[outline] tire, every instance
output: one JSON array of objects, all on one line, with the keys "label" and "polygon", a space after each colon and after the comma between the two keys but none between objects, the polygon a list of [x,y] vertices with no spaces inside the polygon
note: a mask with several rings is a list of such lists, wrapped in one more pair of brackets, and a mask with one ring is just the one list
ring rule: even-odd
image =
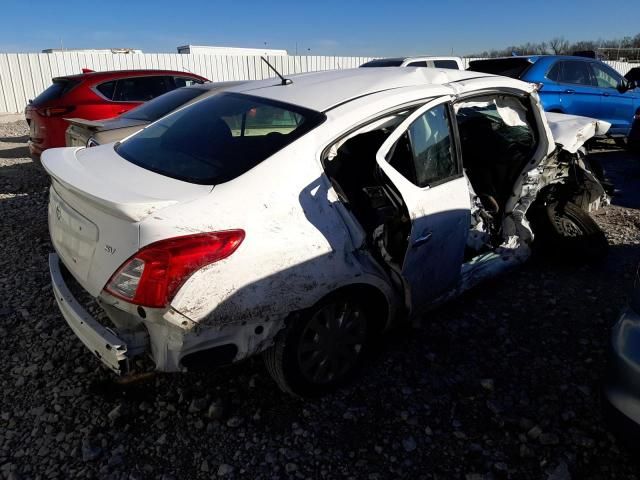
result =
[{"label": "tire", "polygon": [[538,208],[536,214],[530,219],[534,230],[536,244],[545,251],[561,258],[582,263],[588,263],[601,260],[606,256],[608,249],[608,242],[604,233],[587,212],[572,202],[556,202]]},{"label": "tire", "polygon": [[301,397],[317,397],[333,391],[352,380],[361,369],[364,360],[371,348],[374,331],[371,312],[362,298],[352,292],[344,291],[327,297],[310,309],[290,318],[287,326],[276,338],[274,345],[263,353],[266,367],[272,377],[283,391]]}]

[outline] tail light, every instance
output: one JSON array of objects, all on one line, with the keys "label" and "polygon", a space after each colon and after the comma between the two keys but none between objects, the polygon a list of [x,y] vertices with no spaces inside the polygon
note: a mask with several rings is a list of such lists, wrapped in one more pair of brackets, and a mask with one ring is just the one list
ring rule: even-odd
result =
[{"label": "tail light", "polygon": [[190,235],[163,240],[146,246],[123,264],[110,279],[105,288],[108,293],[136,305],[158,308],[167,306],[181,286],[185,283],[192,274],[203,267],[228,257],[236,250],[245,238],[245,232],[241,230],[230,230],[218,232]]},{"label": "tail light", "polygon": [[40,115],[47,117],[53,117],[65,115],[75,110],[75,106],[63,106],[59,107],[46,107],[38,109],[37,110]]}]

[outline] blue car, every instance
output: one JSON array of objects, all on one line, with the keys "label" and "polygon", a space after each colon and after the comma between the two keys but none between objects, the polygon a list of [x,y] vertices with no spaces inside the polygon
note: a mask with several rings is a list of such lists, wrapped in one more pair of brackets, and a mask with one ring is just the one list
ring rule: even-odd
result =
[{"label": "blue car", "polygon": [[623,76],[603,62],[591,58],[572,56],[541,55],[537,56],[520,56],[470,61],[469,70],[506,76],[541,85],[539,95],[544,108],[547,111],[592,117],[609,122],[611,126],[608,134],[614,137],[629,137],[633,127],[634,133],[640,128],[640,88],[636,87],[636,82],[627,80]]}]

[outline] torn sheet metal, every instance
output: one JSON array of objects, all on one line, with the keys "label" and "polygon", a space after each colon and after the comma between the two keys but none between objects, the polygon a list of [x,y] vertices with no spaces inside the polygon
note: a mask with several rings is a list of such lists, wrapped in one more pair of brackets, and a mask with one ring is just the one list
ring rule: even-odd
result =
[{"label": "torn sheet metal", "polygon": [[612,125],[605,121],[592,118],[553,112],[545,112],[546,118],[554,139],[556,143],[562,145],[563,149],[571,153],[576,153],[583,144],[592,137],[604,135]]}]

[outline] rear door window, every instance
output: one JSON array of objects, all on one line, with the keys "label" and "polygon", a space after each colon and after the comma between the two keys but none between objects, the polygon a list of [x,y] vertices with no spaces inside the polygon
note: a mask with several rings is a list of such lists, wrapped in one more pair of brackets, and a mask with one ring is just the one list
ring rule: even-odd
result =
[{"label": "rear door window", "polygon": [[428,66],[426,61],[417,61],[415,62],[410,63],[406,66],[415,67],[426,67]]},{"label": "rear door window", "polygon": [[127,160],[143,168],[177,179],[198,184],[213,185],[229,181],[244,173],[314,128],[326,118],[324,114],[300,107],[252,96],[233,93],[221,93],[202,100],[163,118],[116,146],[117,153]]},{"label": "rear door window", "polygon": [[174,88],[170,77],[164,76],[148,76],[146,77],[138,77],[126,78],[117,80],[115,91],[113,98],[114,101],[122,101],[126,102],[137,101],[147,101],[159,96]]},{"label": "rear door window", "polygon": [[577,61],[562,61],[562,69],[558,81],[562,83],[580,85],[589,86],[593,86],[594,84],[592,80],[591,73],[587,62]]},{"label": "rear door window", "polygon": [[443,104],[430,109],[414,121],[404,135],[398,140],[391,153],[389,163],[406,178],[419,187],[434,186],[458,175],[460,171],[455,152],[455,143],[451,134],[451,123],[447,104]]}]

